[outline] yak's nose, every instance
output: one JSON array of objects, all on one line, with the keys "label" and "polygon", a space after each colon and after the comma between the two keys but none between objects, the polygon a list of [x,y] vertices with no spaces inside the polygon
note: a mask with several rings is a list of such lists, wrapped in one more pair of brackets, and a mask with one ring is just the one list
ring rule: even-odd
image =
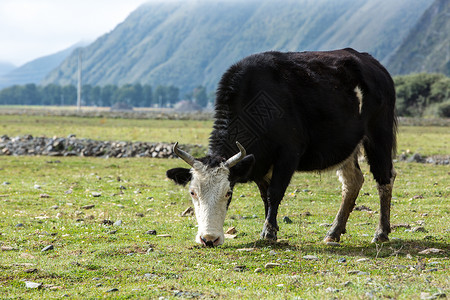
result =
[{"label": "yak's nose", "polygon": [[218,245],[220,238],[220,237],[209,235],[204,235],[200,237],[202,244],[207,247],[213,247]]}]

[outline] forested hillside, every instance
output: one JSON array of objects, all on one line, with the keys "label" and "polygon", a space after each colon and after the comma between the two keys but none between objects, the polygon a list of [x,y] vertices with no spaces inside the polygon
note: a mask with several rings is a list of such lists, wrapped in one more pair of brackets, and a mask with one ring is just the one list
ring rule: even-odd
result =
[{"label": "forested hillside", "polygon": [[[138,83],[156,85],[173,85],[179,87],[182,95],[200,85],[206,86],[208,90],[213,90],[221,76],[228,66],[243,57],[252,53],[269,50],[295,51],[333,49],[350,46],[362,51],[368,51],[382,61],[386,61],[400,44],[423,13],[431,4],[433,0],[405,0],[387,1],[381,0],[299,1],[289,0],[281,1],[263,0],[229,1],[222,0],[214,1],[202,0],[198,1],[176,1],[154,2],[141,6],[111,32],[101,37],[83,50],[83,83],[94,85]],[[77,54],[73,53],[57,68],[50,73],[41,83],[45,84],[54,83],[63,85],[76,84]]]},{"label": "forested hillside", "polygon": [[450,0],[436,0],[433,4],[424,14],[410,32],[405,41],[390,60],[388,65],[391,72],[395,74],[406,74],[414,72],[438,72],[450,75]]}]

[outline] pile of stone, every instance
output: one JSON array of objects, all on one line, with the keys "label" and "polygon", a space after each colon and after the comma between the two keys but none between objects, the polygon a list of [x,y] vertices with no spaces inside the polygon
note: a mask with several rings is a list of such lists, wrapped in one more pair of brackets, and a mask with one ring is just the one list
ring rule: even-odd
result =
[{"label": "pile of stone", "polygon": [[[114,157],[118,158],[135,157],[174,158],[175,156],[172,149],[173,144],[169,143],[161,143],[113,141],[100,141],[89,139],[79,139],[74,135],[69,135],[67,138],[57,137],[50,138],[46,137],[34,137],[30,135],[13,137],[9,137],[4,134],[0,139],[0,155],[11,155],[15,156],[24,155],[68,156],[101,157]],[[180,147],[187,151],[196,153],[204,151],[201,145],[183,145]]]}]

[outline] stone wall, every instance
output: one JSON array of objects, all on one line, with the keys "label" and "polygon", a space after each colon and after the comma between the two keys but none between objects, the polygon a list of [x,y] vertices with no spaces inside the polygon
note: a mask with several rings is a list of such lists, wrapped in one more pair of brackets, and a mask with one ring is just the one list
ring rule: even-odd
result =
[{"label": "stone wall", "polygon": [[[30,135],[14,137],[3,135],[0,139],[0,155],[12,155],[16,156],[23,155],[67,156],[102,157],[114,157],[118,158],[133,157],[175,158],[172,148],[174,144],[164,143],[136,142],[114,141],[100,141],[89,139],[78,139],[75,135],[71,135],[66,138],[58,137],[49,138],[47,137],[34,137]],[[192,153],[200,153],[206,150],[200,145],[180,145],[181,148]]]}]

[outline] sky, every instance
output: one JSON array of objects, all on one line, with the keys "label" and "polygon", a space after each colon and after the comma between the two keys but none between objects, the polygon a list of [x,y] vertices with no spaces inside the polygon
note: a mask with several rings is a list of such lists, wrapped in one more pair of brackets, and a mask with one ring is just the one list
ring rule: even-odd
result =
[{"label": "sky", "polygon": [[63,50],[81,41],[91,41],[112,30],[120,23],[133,11],[148,0],[0,0],[0,62],[8,62],[18,66],[37,58]]}]

